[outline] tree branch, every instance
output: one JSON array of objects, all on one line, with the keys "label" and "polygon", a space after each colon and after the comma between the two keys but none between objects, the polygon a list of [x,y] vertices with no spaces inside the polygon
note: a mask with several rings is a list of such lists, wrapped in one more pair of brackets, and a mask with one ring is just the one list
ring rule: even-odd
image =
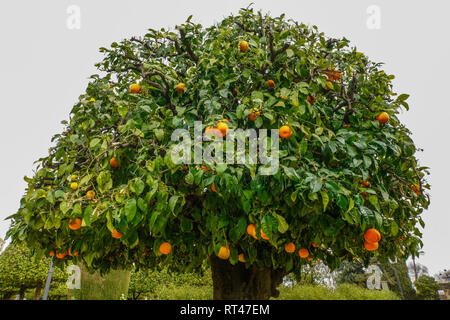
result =
[{"label": "tree branch", "polygon": [[181,38],[182,43],[185,45],[187,51],[190,58],[196,63],[198,62],[198,58],[193,51],[189,42],[188,40],[187,42],[185,30],[183,28],[179,28],[179,30]]}]

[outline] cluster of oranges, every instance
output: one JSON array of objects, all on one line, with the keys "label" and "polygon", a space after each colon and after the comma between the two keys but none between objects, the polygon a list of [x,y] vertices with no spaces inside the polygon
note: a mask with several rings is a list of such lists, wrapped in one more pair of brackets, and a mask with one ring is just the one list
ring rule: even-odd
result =
[{"label": "cluster of oranges", "polygon": [[214,135],[217,137],[225,137],[229,129],[229,120],[225,119],[221,120],[216,126],[212,127],[210,126],[205,129],[205,134],[208,135]]},{"label": "cluster of oranges", "polygon": [[364,237],[365,241],[364,246],[368,251],[373,251],[378,249],[378,243],[381,239],[381,235],[380,234],[376,229],[372,228],[369,229],[365,231]]}]

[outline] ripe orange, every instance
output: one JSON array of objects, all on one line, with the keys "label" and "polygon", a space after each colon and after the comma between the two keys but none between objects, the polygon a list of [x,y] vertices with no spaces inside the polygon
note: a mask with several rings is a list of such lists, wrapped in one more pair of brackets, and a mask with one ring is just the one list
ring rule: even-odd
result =
[{"label": "ripe orange", "polygon": [[218,192],[216,190],[213,184],[211,187],[211,189],[212,191],[216,193]]},{"label": "ripe orange", "polygon": [[138,84],[132,84],[130,87],[130,91],[132,94],[136,94],[140,92],[141,90],[141,86]]},{"label": "ripe orange", "polygon": [[380,125],[384,124],[388,122],[389,122],[390,117],[389,116],[386,112],[384,112],[380,113],[380,114],[376,116],[376,120],[378,120]]},{"label": "ripe orange", "polygon": [[177,83],[176,90],[178,94],[184,93],[183,92],[186,87],[185,83],[179,83],[178,85]]},{"label": "ripe orange", "polygon": [[160,253],[165,254],[163,255],[168,255],[171,251],[172,248],[170,243],[166,242],[164,242],[160,245],[159,249]]},{"label": "ripe orange", "polygon": [[57,253],[56,256],[58,259],[62,259],[66,257],[67,253]]},{"label": "ripe orange", "polygon": [[415,184],[417,185],[411,185],[411,187],[416,194],[419,195],[420,193],[420,184]]},{"label": "ripe orange", "polygon": [[56,255],[55,254],[54,251],[51,251],[49,255],[52,256]]},{"label": "ripe orange", "polygon": [[119,163],[117,161],[115,157],[114,157],[110,159],[110,166],[114,168],[118,168],[119,167]]},{"label": "ripe orange", "polygon": [[248,44],[249,43],[244,40],[242,40],[241,42],[240,40],[239,47],[239,48],[241,52],[245,52],[247,51],[249,46]]},{"label": "ripe orange", "polygon": [[324,71],[329,80],[340,80],[342,76],[342,73],[334,70],[336,69],[333,67],[329,67],[327,71]]},{"label": "ripe orange", "polygon": [[73,181],[70,185],[70,188],[73,190],[77,190],[78,186],[78,183],[74,182]]},{"label": "ripe orange", "polygon": [[260,229],[260,234],[262,239],[267,240],[269,240],[269,237],[268,237],[264,234],[262,229]]},{"label": "ripe orange", "polygon": [[318,245],[313,242],[312,245],[314,247],[319,247],[319,245]]},{"label": "ripe orange", "polygon": [[291,253],[295,252],[295,244],[293,242],[289,242],[285,244],[285,250],[287,253]]},{"label": "ripe orange", "polygon": [[371,186],[370,182],[362,180],[361,183],[362,185],[366,187],[370,187]]},{"label": "ripe orange", "polygon": [[69,228],[72,230],[77,230],[81,228],[82,220],[81,218],[77,218],[73,220],[71,218],[69,221]]},{"label": "ripe orange", "polygon": [[317,99],[315,97],[311,97],[309,94],[307,97],[307,100],[311,105],[314,104],[314,103]]},{"label": "ripe orange", "polygon": [[205,134],[208,135],[215,135],[217,137],[222,137],[222,133],[223,134],[217,127],[212,127],[210,126],[205,129]]},{"label": "ripe orange", "polygon": [[302,248],[300,249],[299,249],[298,253],[301,258],[307,258],[309,255],[309,253],[307,249],[303,248]]},{"label": "ripe orange", "polygon": [[226,135],[229,128],[227,123],[222,121],[218,123],[217,128],[221,133],[222,137]]},{"label": "ripe orange", "polygon": [[92,200],[95,196],[95,191],[91,190],[90,190],[86,193],[86,197],[90,200]]},{"label": "ripe orange", "polygon": [[292,135],[292,131],[291,131],[290,127],[285,125],[286,126],[282,126],[279,130],[279,136],[282,138],[288,138]]},{"label": "ripe orange", "polygon": [[367,240],[365,241],[371,243],[375,243],[381,240],[381,236],[379,232],[375,229],[373,228],[367,229],[364,235],[364,239]]},{"label": "ripe orange", "polygon": [[245,263],[246,261],[243,253],[241,253],[240,255],[239,253],[238,259],[240,262]]},{"label": "ripe orange", "polygon": [[253,108],[251,109],[252,113],[248,116],[250,120],[254,121],[259,115],[260,117],[261,112],[257,108]]},{"label": "ripe orange", "polygon": [[68,255],[71,256],[77,256],[79,253],[80,252],[76,251],[72,254],[74,255],[72,255],[71,250],[71,248],[69,248],[68,251]]},{"label": "ripe orange", "polygon": [[227,247],[223,246],[220,249],[218,255],[219,258],[223,260],[227,260],[229,258],[230,254],[230,250],[228,244]]},{"label": "ripe orange", "polygon": [[254,238],[257,239],[256,233],[255,226],[254,224],[249,224],[247,227],[247,233]]},{"label": "ripe orange", "polygon": [[365,248],[369,251],[373,251],[378,249],[378,242],[373,242],[375,243],[367,242],[367,240],[364,244]]},{"label": "ripe orange", "polygon": [[309,261],[313,260],[311,258],[311,257],[308,256],[307,259]]},{"label": "ripe orange", "polygon": [[275,82],[272,80],[267,80],[267,84],[269,88],[274,88],[275,86]]},{"label": "ripe orange", "polygon": [[115,228],[111,234],[113,238],[120,239],[122,236],[121,232],[120,234]]}]

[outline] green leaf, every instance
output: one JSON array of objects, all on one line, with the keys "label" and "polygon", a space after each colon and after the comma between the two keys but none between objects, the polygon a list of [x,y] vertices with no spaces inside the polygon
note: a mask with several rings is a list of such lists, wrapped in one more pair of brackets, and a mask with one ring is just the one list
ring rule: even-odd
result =
[{"label": "green leaf", "polygon": [[329,195],[324,191],[319,192],[321,193],[323,205],[323,210],[325,213],[328,204],[329,202]]},{"label": "green leaf", "polygon": [[175,213],[175,207],[177,202],[179,198],[180,197],[175,195],[173,196],[169,199],[169,207],[172,213]]},{"label": "green leaf", "polygon": [[134,186],[135,192],[138,196],[139,195],[144,191],[145,187],[145,183],[140,179],[139,179],[135,181]]},{"label": "green leaf", "polygon": [[124,118],[128,112],[128,107],[125,105],[119,105],[117,109],[119,114],[122,117],[120,118]]},{"label": "green leaf", "polygon": [[399,229],[398,224],[394,221],[392,221],[391,224],[390,233],[392,236],[396,236],[398,233]]},{"label": "green leaf", "polygon": [[292,57],[294,55],[294,51],[291,49],[287,49],[286,52],[288,58]]},{"label": "green leaf", "polygon": [[96,179],[98,186],[99,191],[102,193],[106,192],[107,191],[112,188],[113,185],[110,172],[108,171],[102,171]]},{"label": "green leaf", "polygon": [[125,205],[124,210],[127,221],[130,222],[134,219],[137,209],[137,204],[135,199],[134,198],[132,199],[128,199]]},{"label": "green leaf", "polygon": [[272,213],[272,214],[277,220],[278,227],[278,231],[281,233],[285,233],[288,230],[289,226],[285,219],[282,216],[275,213]]},{"label": "green leaf", "polygon": [[160,214],[160,212],[158,211],[153,211],[150,216],[149,221],[149,231],[152,232],[153,232],[156,220]]}]

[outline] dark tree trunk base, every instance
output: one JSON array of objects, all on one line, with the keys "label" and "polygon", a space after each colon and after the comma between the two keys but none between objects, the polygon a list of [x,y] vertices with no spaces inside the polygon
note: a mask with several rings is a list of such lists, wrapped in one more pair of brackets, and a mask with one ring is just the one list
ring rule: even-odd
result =
[{"label": "dark tree trunk base", "polygon": [[272,297],[278,297],[279,295],[277,288],[281,283],[286,272],[282,269],[275,270],[266,267],[261,268],[254,264],[246,270],[245,264],[241,263],[233,265],[227,260],[222,260],[215,256],[210,256],[210,260],[212,273],[213,287],[213,298],[216,300],[266,300]]}]

